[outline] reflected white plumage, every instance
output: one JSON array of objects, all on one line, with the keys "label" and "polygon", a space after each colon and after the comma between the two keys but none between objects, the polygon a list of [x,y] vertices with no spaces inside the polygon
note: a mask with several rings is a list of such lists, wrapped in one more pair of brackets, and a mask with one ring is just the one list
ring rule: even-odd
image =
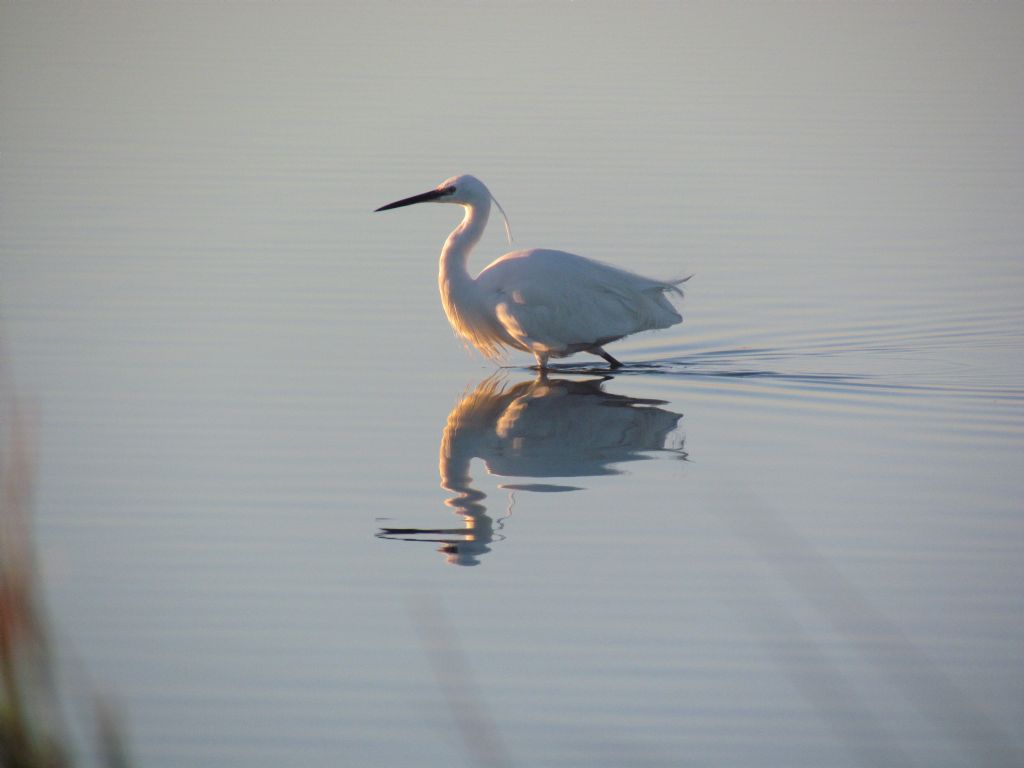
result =
[{"label": "reflected white plumage", "polygon": [[505,347],[532,352],[541,371],[547,368],[549,358],[560,358],[584,351],[603,357],[613,369],[623,365],[602,347],[635,332],[669,327],[683,320],[666,294],[683,295],[679,286],[686,278],[670,281],[651,279],[606,264],[563,251],[540,249],[513,251],[495,260],[474,279],[467,270],[468,256],[481,237],[488,221],[493,196],[482,182],[469,174],[449,178],[432,190],[382,206],[377,212],[423,202],[453,203],[464,207],[465,217],[447,239],[441,253],[438,279],[443,308],[455,332],[492,360],[500,357]]}]

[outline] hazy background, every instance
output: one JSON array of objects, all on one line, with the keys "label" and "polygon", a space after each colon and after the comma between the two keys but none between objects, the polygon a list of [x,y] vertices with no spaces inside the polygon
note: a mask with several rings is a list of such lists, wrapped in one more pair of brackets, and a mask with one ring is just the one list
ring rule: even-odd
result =
[{"label": "hazy background", "polygon": [[[1016,3],[576,4],[0,4],[0,328],[6,373],[37,416],[36,524],[50,608],[73,688],[110,690],[121,704],[138,763],[149,766],[474,764],[460,733],[495,730],[513,765],[1008,765],[1019,763],[1024,717],[1022,454],[1024,431],[1024,9]],[[582,414],[573,421],[548,392],[501,399],[531,373],[515,367],[468,405],[495,368],[454,340],[436,298],[436,256],[458,212],[431,205],[372,215],[372,209],[466,171],[482,177],[509,213],[517,247],[560,247],[656,276],[690,275],[682,326],[614,345],[620,360],[653,362],[603,384],[607,396],[555,388]],[[445,425],[467,453],[524,474],[499,476],[472,462],[473,487],[482,493],[476,568],[448,567],[434,545],[375,538],[379,527],[462,528],[437,473]],[[477,270],[508,247],[496,220],[472,265]],[[459,724],[446,707],[475,690],[466,708],[485,719]],[[510,433],[495,426],[510,406],[519,417]],[[561,476],[528,474],[558,459]],[[460,649],[437,654],[450,631]]]}]

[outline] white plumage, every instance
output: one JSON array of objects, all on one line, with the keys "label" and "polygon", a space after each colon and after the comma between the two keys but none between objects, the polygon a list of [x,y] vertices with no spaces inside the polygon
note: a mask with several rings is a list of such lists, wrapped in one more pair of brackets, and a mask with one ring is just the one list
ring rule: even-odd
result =
[{"label": "white plumage", "polygon": [[546,369],[548,360],[586,351],[603,357],[614,368],[622,366],[602,346],[636,332],[669,327],[683,320],[666,294],[683,295],[679,285],[684,279],[669,281],[651,279],[606,264],[562,251],[537,249],[509,252],[490,264],[474,280],[467,271],[468,256],[486,227],[493,198],[485,185],[471,175],[448,178],[433,190],[380,207],[378,211],[424,202],[442,202],[463,205],[466,216],[448,238],[442,250],[438,275],[442,304],[454,331],[491,359],[499,359],[505,347],[532,352],[540,369]]}]

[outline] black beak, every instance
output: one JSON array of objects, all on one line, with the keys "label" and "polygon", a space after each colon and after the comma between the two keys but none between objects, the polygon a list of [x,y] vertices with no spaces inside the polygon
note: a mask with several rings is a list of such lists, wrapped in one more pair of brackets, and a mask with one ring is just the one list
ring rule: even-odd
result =
[{"label": "black beak", "polygon": [[435,200],[451,192],[449,187],[444,189],[436,189],[420,194],[390,203],[375,209],[375,212],[383,211],[423,202],[427,202]]}]

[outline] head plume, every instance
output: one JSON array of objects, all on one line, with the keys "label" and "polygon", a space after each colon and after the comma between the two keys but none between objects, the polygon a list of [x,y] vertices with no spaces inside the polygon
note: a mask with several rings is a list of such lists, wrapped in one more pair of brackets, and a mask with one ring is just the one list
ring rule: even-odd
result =
[{"label": "head plume", "polygon": [[508,242],[511,245],[513,241],[509,220],[502,206],[492,194],[491,199],[497,207],[503,218],[505,231]]}]

